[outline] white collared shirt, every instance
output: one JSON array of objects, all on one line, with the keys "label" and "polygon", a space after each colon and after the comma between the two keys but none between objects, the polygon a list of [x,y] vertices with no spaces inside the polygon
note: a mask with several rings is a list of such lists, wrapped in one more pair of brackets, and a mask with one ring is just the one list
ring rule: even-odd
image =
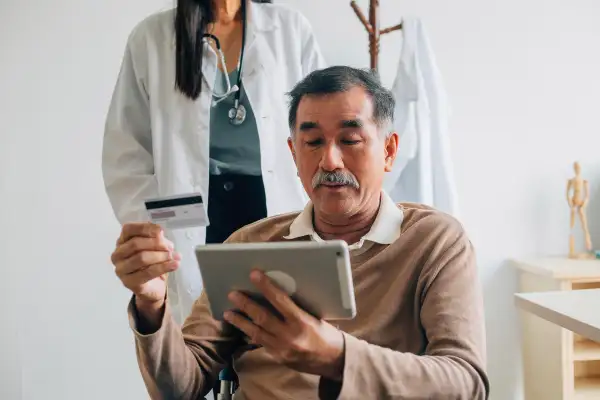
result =
[{"label": "white collared shirt", "polygon": [[[379,210],[376,218],[369,232],[361,238],[358,242],[349,245],[349,249],[354,253],[366,251],[373,243],[386,244],[391,244],[400,237],[401,227],[404,217],[402,209],[397,206],[385,191],[382,191]],[[310,201],[304,209],[295,219],[290,226],[290,231],[288,235],[284,236],[284,239],[296,239],[301,237],[308,236],[315,241],[324,241],[316,232],[313,225],[313,205]]]}]

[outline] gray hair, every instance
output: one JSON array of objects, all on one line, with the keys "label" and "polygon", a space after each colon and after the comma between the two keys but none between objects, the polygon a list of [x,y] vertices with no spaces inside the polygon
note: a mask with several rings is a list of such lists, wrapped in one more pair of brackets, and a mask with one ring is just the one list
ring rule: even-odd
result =
[{"label": "gray hair", "polygon": [[313,71],[297,84],[288,94],[290,100],[288,122],[292,135],[294,134],[298,109],[301,99],[307,95],[324,95],[345,92],[355,87],[362,87],[371,97],[374,105],[373,118],[380,130],[387,136],[392,133],[395,103],[394,95],[381,84],[379,77],[374,71],[343,66],[333,66],[323,69]]}]

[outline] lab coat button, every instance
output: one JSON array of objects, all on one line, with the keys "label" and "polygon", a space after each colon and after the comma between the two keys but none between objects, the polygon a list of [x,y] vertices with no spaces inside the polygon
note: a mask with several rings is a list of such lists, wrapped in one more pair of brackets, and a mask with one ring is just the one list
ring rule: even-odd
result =
[{"label": "lab coat button", "polygon": [[192,232],[186,232],[186,234],[185,234],[188,239],[192,239],[193,237],[193,236]]},{"label": "lab coat button", "polygon": [[226,182],[223,186],[224,190],[227,191],[231,191],[233,189],[234,185],[232,182]]}]

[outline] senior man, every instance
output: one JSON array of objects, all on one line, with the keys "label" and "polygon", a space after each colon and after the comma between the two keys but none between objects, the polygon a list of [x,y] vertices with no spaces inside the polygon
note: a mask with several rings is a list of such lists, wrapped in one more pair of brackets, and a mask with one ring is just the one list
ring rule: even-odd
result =
[{"label": "senior man", "polygon": [[304,399],[329,398],[354,399],[486,399],[490,388],[485,370],[485,342],[483,308],[474,251],[461,225],[448,215],[418,204],[394,204],[381,187],[385,172],[391,170],[398,146],[398,135],[391,130],[395,100],[372,73],[347,67],[333,67],[311,73],[292,90],[289,121],[293,133],[288,142],[302,182],[311,200],[302,212],[272,217],[242,228],[231,236],[228,242],[263,242],[293,240],[345,240],[350,246],[357,312],[357,318],[332,325],[303,312],[260,271],[253,271],[251,280],[284,318],[280,319],[240,293],[231,293],[230,300],[249,317],[227,312],[224,324],[212,318],[205,293],[198,299],[182,328],[175,323],[169,311],[164,274],[177,269],[179,257],[157,226],[150,224],[125,224],[112,259],[118,275],[134,295],[129,307],[130,322],[134,331],[139,366],[152,399],[197,399],[209,392],[220,370],[232,356],[241,383],[236,395],[246,399]]}]

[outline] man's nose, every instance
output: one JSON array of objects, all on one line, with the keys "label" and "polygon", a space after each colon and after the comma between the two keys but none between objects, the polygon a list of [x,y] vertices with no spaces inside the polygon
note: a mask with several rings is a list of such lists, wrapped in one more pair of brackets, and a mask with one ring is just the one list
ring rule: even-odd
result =
[{"label": "man's nose", "polygon": [[341,152],[339,148],[336,144],[329,144],[324,147],[322,155],[320,164],[320,168],[325,171],[334,171],[338,169],[343,169],[344,165],[343,164],[342,156]]}]

